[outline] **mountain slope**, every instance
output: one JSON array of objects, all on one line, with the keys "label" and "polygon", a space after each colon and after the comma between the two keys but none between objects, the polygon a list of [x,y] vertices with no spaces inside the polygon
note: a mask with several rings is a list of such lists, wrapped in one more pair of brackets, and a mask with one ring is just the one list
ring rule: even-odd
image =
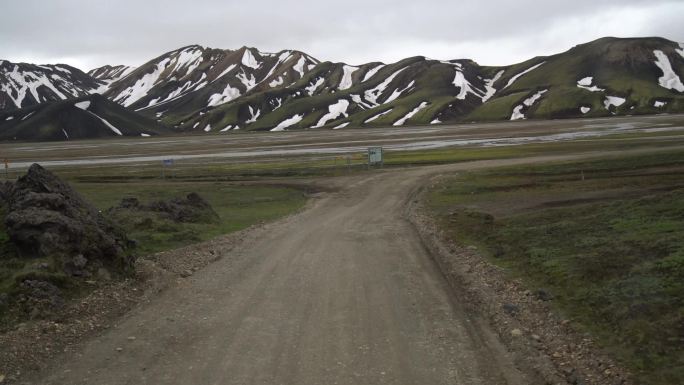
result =
[{"label": "mountain slope", "polygon": [[605,38],[577,46],[563,53],[547,57],[536,58],[505,69],[503,75],[495,84],[500,90],[491,101],[479,107],[466,118],[472,120],[488,120],[534,118],[544,119],[589,116],[604,116],[612,114],[642,114],[684,111],[684,87],[680,80],[684,75],[684,47],[662,38],[648,38],[628,39]]},{"label": "mountain slope", "polygon": [[88,94],[101,87],[103,83],[78,69],[67,65],[38,65],[22,63],[14,63],[4,60],[0,60],[0,111],[27,107],[46,102],[80,97]]},{"label": "mountain slope", "polygon": [[50,102],[18,110],[14,110],[7,112],[0,112],[0,140],[46,141],[127,136],[149,136],[170,133],[168,128],[152,120],[125,108],[109,100],[98,94],[92,94],[80,98],[63,101]]},{"label": "mountain slope", "polygon": [[192,45],[166,53],[136,68],[123,66],[106,66],[92,70],[87,74],[66,66],[37,66],[0,62],[0,104],[0,111],[45,101],[77,97],[96,92],[129,109],[180,131],[281,130],[294,129],[421,125],[448,122],[539,119],[684,112],[684,45],[660,38],[602,38],[547,57],[537,57],[514,65],[499,67],[481,66],[470,60],[436,60],[423,57],[414,57],[388,64],[377,62],[355,65],[319,61],[302,52],[289,50],[269,54],[247,46],[236,50],[221,50]]},{"label": "mountain slope", "polygon": [[106,91],[113,82],[118,81],[124,78],[134,71],[136,67],[121,65],[112,66],[106,65],[88,71],[88,75],[100,81],[102,84],[98,90],[99,93]]},{"label": "mountain slope", "polygon": [[[253,90],[260,90],[287,85],[300,78],[318,63],[318,61],[298,51],[283,51],[277,54],[263,53],[255,49],[244,47],[236,51],[214,49],[197,46],[189,46],[168,53],[158,57],[138,68],[125,78],[114,83],[104,95],[125,106],[138,110],[152,109],[156,112],[167,109],[167,105],[173,105],[175,109],[188,109],[195,110],[201,107],[221,105]],[[192,95],[194,100],[180,100],[187,95]]]},{"label": "mountain slope", "polygon": [[[276,76],[255,77],[254,86],[247,89],[239,88],[230,81],[189,91],[172,100],[141,108],[140,112],[156,117],[183,130],[225,131],[234,129],[273,130],[320,127],[333,128],[437,123],[482,120],[495,120],[605,116],[612,114],[642,114],[684,111],[684,86],[680,86],[680,74],[684,75],[684,47],[662,38],[623,39],[605,38],[575,47],[567,52],[547,57],[538,57],[519,64],[503,67],[483,67],[469,60],[440,61],[421,57],[409,58],[393,64],[371,63],[357,66],[326,62],[307,66],[307,72],[286,80],[279,78],[279,71],[273,70],[268,73]],[[232,54],[244,58],[246,47]],[[249,48],[257,61],[261,60],[258,51]],[[163,87],[163,81],[159,81],[155,87]],[[225,85],[220,95],[214,93]]]},{"label": "mountain slope", "polygon": [[[478,65],[468,60],[447,62],[415,57],[389,65],[374,63],[357,66],[326,62],[318,64],[300,79],[285,87],[256,89],[248,94],[224,104],[215,106],[208,103],[195,110],[180,110],[186,113],[178,116],[176,106],[170,106],[164,121],[186,130],[197,129],[213,130],[240,127],[258,130],[334,126],[346,123],[377,125],[391,123],[400,119],[423,101],[429,102],[428,112],[449,116],[469,111],[479,105],[487,93],[485,81],[478,76]],[[389,108],[392,112],[376,119],[368,120]]]}]

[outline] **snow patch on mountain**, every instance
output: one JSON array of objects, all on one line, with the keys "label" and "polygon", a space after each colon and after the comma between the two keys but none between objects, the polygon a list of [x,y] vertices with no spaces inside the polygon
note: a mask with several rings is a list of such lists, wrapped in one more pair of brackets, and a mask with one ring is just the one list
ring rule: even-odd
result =
[{"label": "snow patch on mountain", "polygon": [[345,90],[350,88],[353,84],[352,77],[353,73],[357,71],[360,68],[352,66],[344,65],[343,68],[343,74],[342,78],[338,87],[339,90]]},{"label": "snow patch on mountain", "polygon": [[302,121],[304,116],[303,114],[297,114],[285,120],[280,123],[274,128],[269,131],[284,131],[285,129]]},{"label": "snow patch on mountain", "polygon": [[581,108],[580,106],[580,110],[582,114],[586,114],[590,112],[592,108],[583,106]]},{"label": "snow patch on mountain", "polygon": [[679,43],[680,49],[675,49],[677,53],[679,53],[684,59],[684,43]]},{"label": "snow patch on mountain", "polygon": [[91,104],[91,101],[87,100],[86,101],[82,101],[80,102],[74,103],[74,106],[80,109],[84,110],[88,110]]},{"label": "snow patch on mountain", "polygon": [[202,58],[203,52],[201,49],[197,49],[197,47],[190,47],[181,51],[175,59],[174,67],[172,72],[179,71],[184,68],[187,68],[184,73],[184,77],[190,75],[202,62]]},{"label": "snow patch on mountain", "polygon": [[[280,68],[281,64],[286,61],[291,57],[291,53],[289,51],[280,55],[278,60],[269,71],[262,81],[263,81],[271,77],[276,70],[276,69]],[[281,83],[279,84],[282,84],[282,76],[281,79]],[[272,88],[275,86],[271,86]],[[273,82],[270,83],[273,84]]]},{"label": "snow patch on mountain", "polygon": [[391,95],[387,98],[383,104],[389,103],[395,100],[401,96],[405,91],[410,90],[414,86],[415,82],[413,79],[407,86],[402,89],[395,89]]},{"label": "snow patch on mountain", "polygon": [[284,84],[284,80],[282,76],[280,76],[276,79],[272,80],[269,84],[270,87],[273,88],[280,86]]},{"label": "snow patch on mountain", "polygon": [[253,74],[249,74],[249,77],[243,69],[241,73],[237,75],[238,81],[239,79],[246,88],[246,91],[249,91],[255,87],[257,83],[255,78]]},{"label": "snow patch on mountain", "polygon": [[308,85],[305,89],[309,95],[309,96],[313,96],[317,88],[318,89],[323,83],[324,85],[325,79],[322,77],[318,77]]},{"label": "snow patch on mountain", "polygon": [[337,119],[342,116],[348,117],[347,110],[350,104],[349,100],[344,99],[340,99],[334,104],[328,107],[329,112],[322,117],[314,127],[315,128],[321,127],[328,123],[329,121],[333,121]]},{"label": "snow patch on mountain", "polygon": [[383,68],[386,66],[383,64],[381,64],[369,70],[364,76],[364,77],[361,82],[365,82],[370,79],[376,74]]},{"label": "snow patch on mountain", "polygon": [[515,107],[511,116],[510,120],[515,120],[526,119],[526,118],[523,112],[522,114],[523,105],[519,105]]},{"label": "snow patch on mountain", "polygon": [[333,129],[340,129],[348,126],[351,122],[347,122],[343,123],[337,126],[333,127]]},{"label": "snow patch on mountain", "polygon": [[232,70],[238,65],[234,64],[231,64],[218,75],[214,80],[215,81],[222,77]]},{"label": "snow patch on mountain", "polygon": [[492,79],[487,79],[483,82],[485,82],[485,93],[482,97],[482,101],[483,103],[490,99],[495,94],[497,90],[494,86],[494,85],[501,77],[504,73],[505,72],[504,70],[500,70]]},{"label": "snow patch on mountain", "polygon": [[256,112],[254,110],[252,106],[248,106],[250,114],[251,117],[244,123],[249,124],[254,122],[260,117],[261,113],[260,109],[257,109]]},{"label": "snow patch on mountain", "polygon": [[249,49],[245,49],[244,53],[242,57],[241,63],[246,66],[253,69],[257,69],[262,64],[257,61],[257,60]]},{"label": "snow patch on mountain", "polygon": [[369,104],[363,101],[363,100],[360,95],[356,94],[351,94],[350,97],[351,97],[353,102],[365,109],[368,109],[374,107]]},{"label": "snow patch on mountain", "polygon": [[[125,78],[133,72],[138,67],[128,66],[119,66],[115,67],[111,67],[101,68],[90,71],[87,73],[103,83],[96,89],[91,92],[92,93],[101,94],[108,90],[111,84]],[[66,70],[60,67],[58,67],[63,71]]]},{"label": "snow patch on mountain", "polygon": [[607,110],[608,109],[612,106],[618,107],[622,105],[626,102],[626,99],[621,97],[615,96],[606,96],[606,98],[604,101],[604,106]]},{"label": "snow patch on mountain", "polygon": [[394,123],[393,126],[400,126],[404,125],[405,122],[410,119],[414,116],[419,112],[428,106],[428,102],[425,101],[408,113],[403,117]]},{"label": "snow patch on mountain", "polygon": [[587,77],[580,79],[577,83],[577,87],[593,92],[602,92],[606,90],[601,88],[600,89],[597,85],[592,86],[593,81],[593,77],[589,76],[591,77]]},{"label": "snow patch on mountain", "polygon": [[203,130],[205,131],[203,132],[210,132],[211,130],[211,124],[207,124]]},{"label": "snow patch on mountain", "polygon": [[522,111],[523,109],[531,107],[535,102],[541,99],[542,95],[548,91],[548,88],[537,92],[530,97],[524,100],[522,104],[515,107],[512,114],[510,120],[527,119]]},{"label": "snow patch on mountain", "polygon": [[510,79],[509,80],[507,84],[504,88],[505,89],[509,87],[511,85],[517,80],[521,77],[530,72],[536,69],[545,63],[545,61],[540,63],[539,63],[517,74]]},{"label": "snow patch on mountain", "polygon": [[437,118],[433,120],[429,123],[432,124],[440,124],[443,122],[439,121],[441,120]]},{"label": "snow patch on mountain", "polygon": [[301,79],[304,75],[304,66],[306,62],[306,60],[304,56],[301,56],[299,60],[295,66],[293,66],[293,69],[297,72],[299,73]]},{"label": "snow patch on mountain", "polygon": [[150,89],[152,89],[158,80],[161,74],[166,68],[170,62],[170,58],[166,58],[155,65],[153,72],[146,74],[136,81],[136,83],[120,92],[113,100],[121,104],[125,107],[127,107],[146,96]]},{"label": "snow patch on mountain", "polygon": [[210,96],[208,100],[208,106],[210,107],[215,106],[229,102],[239,97],[241,94],[240,89],[234,88],[228,83],[222,93],[216,93]]},{"label": "snow patch on mountain", "polygon": [[463,73],[458,69],[456,69],[455,77],[453,81],[453,85],[459,88],[461,92],[455,97],[460,100],[465,100],[469,93],[474,95],[479,98],[483,97],[484,92],[480,90],[475,88],[465,77]]},{"label": "snow patch on mountain", "polygon": [[367,123],[371,122],[379,118],[392,112],[393,110],[393,108],[389,108],[391,109],[382,112],[378,114],[371,117],[364,121],[364,124]]},{"label": "snow patch on mountain", "polygon": [[87,112],[100,120],[112,131],[116,134],[120,136],[122,136],[123,135],[121,131],[105,119],[101,117],[90,111],[85,111]]},{"label": "snow patch on mountain", "polygon": [[378,106],[379,104],[377,100],[381,96],[388,86],[394,79],[398,75],[408,67],[404,67],[396,71],[381,83],[372,89],[366,90],[364,93],[365,98],[370,104],[374,106]]},{"label": "snow patch on mountain", "polygon": [[661,101],[655,101],[654,103],[654,107],[659,108],[661,108],[667,105],[667,102]]},{"label": "snow patch on mountain", "polygon": [[282,106],[282,98],[276,98],[270,102],[273,107],[272,111],[274,111],[276,110]]},{"label": "snow patch on mountain", "polygon": [[663,76],[659,78],[659,85],[667,89],[671,89],[675,90],[679,92],[684,92],[684,85],[681,81],[679,77],[674,71],[668,58],[662,51],[658,50],[653,51],[657,59],[655,63],[661,70],[663,72]]}]

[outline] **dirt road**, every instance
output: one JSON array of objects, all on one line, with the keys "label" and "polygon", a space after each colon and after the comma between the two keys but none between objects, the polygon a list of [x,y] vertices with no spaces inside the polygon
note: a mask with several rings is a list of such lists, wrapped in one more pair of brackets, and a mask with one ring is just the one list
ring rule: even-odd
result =
[{"label": "dirt road", "polygon": [[562,156],[508,161],[483,161],[464,164],[382,172],[342,180],[339,191],[317,198],[310,209],[269,226],[270,231],[244,244],[131,313],[103,335],[85,344],[81,352],[69,356],[30,383],[54,384],[268,384],[317,385],[338,384],[536,384],[518,368],[486,324],[464,310],[458,293],[452,295],[405,215],[407,203],[430,176],[449,170],[558,159]]}]

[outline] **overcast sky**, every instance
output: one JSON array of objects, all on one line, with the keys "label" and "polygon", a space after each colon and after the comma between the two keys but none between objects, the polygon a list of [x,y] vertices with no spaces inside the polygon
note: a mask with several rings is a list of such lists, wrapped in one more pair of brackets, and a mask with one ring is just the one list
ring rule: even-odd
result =
[{"label": "overcast sky", "polygon": [[269,52],[288,48],[302,50],[319,59],[358,64],[371,61],[393,62],[406,57],[420,55],[438,59],[472,58],[480,64],[491,65],[511,64],[536,56],[561,52],[577,44],[605,36],[631,37],[638,36],[660,36],[684,43],[684,1],[634,0],[579,0],[567,1],[545,0],[347,0],[343,1],[311,0],[288,1],[282,0],[110,0],[3,0],[0,27],[0,59],[38,63],[67,63],[85,70],[106,64],[139,65],[163,53],[185,45],[196,44],[217,48],[232,49],[247,45]]}]

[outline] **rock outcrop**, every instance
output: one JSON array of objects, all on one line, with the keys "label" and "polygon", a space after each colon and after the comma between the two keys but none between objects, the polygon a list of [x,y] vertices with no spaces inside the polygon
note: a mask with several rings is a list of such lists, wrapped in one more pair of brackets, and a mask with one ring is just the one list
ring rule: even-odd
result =
[{"label": "rock outcrop", "polygon": [[124,210],[134,210],[138,212],[146,211],[156,213],[165,218],[175,222],[190,223],[211,223],[219,220],[219,216],[213,209],[209,203],[197,193],[191,192],[183,198],[173,198],[169,200],[160,200],[154,201],[148,204],[143,204],[136,198],[130,197],[122,199],[119,205],[109,210],[109,213],[115,213]]},{"label": "rock outcrop", "polygon": [[7,234],[23,258],[38,258],[49,257],[70,276],[90,275],[102,267],[117,273],[130,271],[133,267],[133,258],[126,254],[127,241],[125,234],[102,216],[100,212],[57,176],[37,164],[33,164],[29,169],[27,174],[21,177],[12,185],[4,188],[2,194],[6,202],[7,212],[5,223]]}]

